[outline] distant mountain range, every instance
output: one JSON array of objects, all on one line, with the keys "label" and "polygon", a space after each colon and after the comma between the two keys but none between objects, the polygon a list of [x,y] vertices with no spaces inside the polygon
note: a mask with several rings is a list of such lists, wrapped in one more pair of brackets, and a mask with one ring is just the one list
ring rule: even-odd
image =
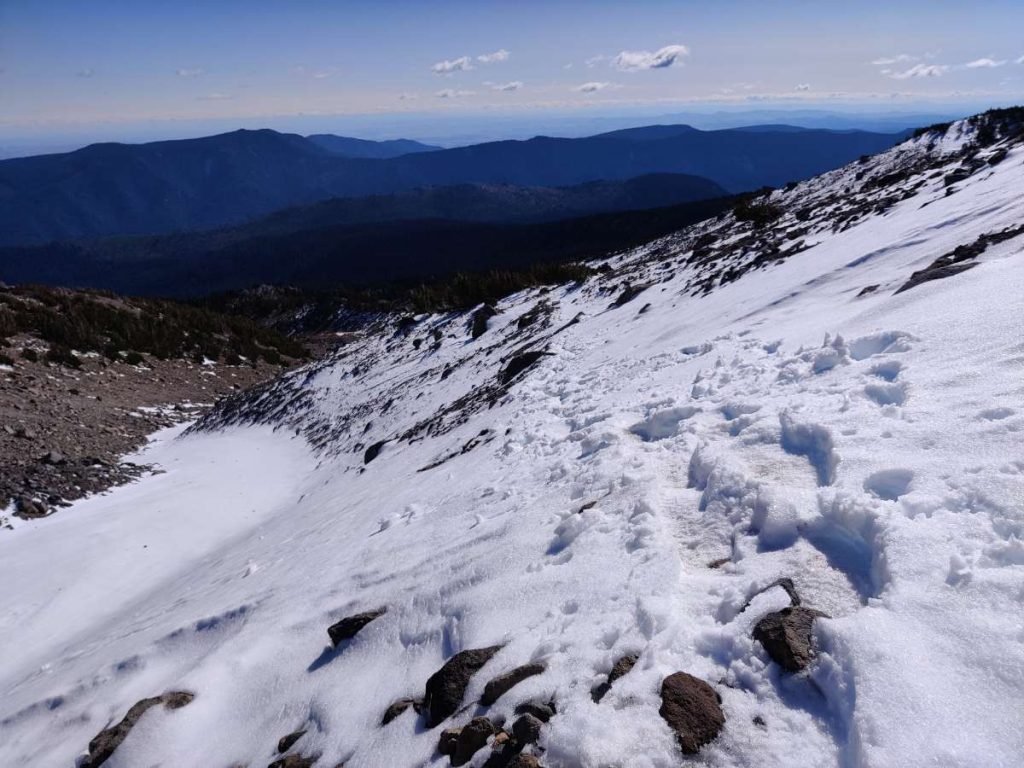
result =
[{"label": "distant mountain range", "polygon": [[274,211],[335,198],[407,193],[419,188],[459,185],[511,185],[519,187],[558,187],[666,173],[705,177],[692,180],[694,197],[741,191],[805,178],[892,146],[901,136],[854,131],[807,130],[768,126],[755,130],[699,131],[687,126],[656,126],[618,131],[580,139],[535,138],[527,141],[502,141],[444,150],[409,141],[374,142],[324,135],[305,137],[268,130],[240,131],[197,139],[138,144],[96,144],[70,153],[0,160],[0,245],[35,244],[79,238],[183,232],[237,225]]}]

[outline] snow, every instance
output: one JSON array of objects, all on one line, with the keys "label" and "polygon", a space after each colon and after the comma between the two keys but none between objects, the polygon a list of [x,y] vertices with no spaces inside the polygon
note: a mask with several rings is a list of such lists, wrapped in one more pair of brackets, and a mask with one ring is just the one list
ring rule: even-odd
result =
[{"label": "snow", "polygon": [[[610,260],[619,277],[509,297],[480,339],[471,341],[464,316],[423,317],[412,333],[365,334],[328,362],[300,371],[247,407],[252,423],[214,431],[164,432],[140,459],[166,471],[1,535],[0,764],[69,766],[93,736],[141,698],[170,690],[194,690],[195,702],[180,710],[147,712],[107,766],[266,766],[281,735],[308,728],[294,749],[346,767],[447,765],[435,751],[439,730],[425,730],[411,709],[383,728],[379,718],[392,700],[421,693],[427,677],[458,650],[501,644],[503,648],[472,680],[464,701],[475,702],[488,679],[534,659],[548,664],[485,711],[510,723],[517,702],[555,697],[559,709],[541,737],[545,766],[678,766],[684,762],[658,713],[660,680],[680,669],[710,682],[722,697],[727,726],[696,760],[708,766],[1017,766],[1024,751],[1024,443],[1024,276],[1021,237],[990,247],[972,270],[893,295],[909,275],[957,246],[1024,220],[1024,150],[946,192],[939,176],[910,196],[839,231],[818,227],[808,249],[695,297],[685,288],[694,268],[650,257],[659,244]],[[784,674],[750,635],[758,618],[789,603],[783,589],[762,589],[788,575],[806,604],[830,615],[815,624],[818,659],[806,674]],[[551,322],[534,332],[550,352],[489,403],[469,406],[522,344],[516,320],[545,301]],[[389,611],[341,649],[330,649],[325,628],[342,616],[386,605]],[[857,164],[775,195],[787,206],[849,183]],[[596,705],[589,691],[625,653],[640,654],[636,666]],[[872,161],[879,171],[931,146],[920,138]],[[621,277],[650,287],[632,302],[610,310]],[[968,140],[957,125],[940,149],[953,154]],[[470,704],[452,720],[459,725],[485,709]],[[365,448],[389,440],[369,465]],[[429,346],[434,327],[445,336],[439,348]]]}]

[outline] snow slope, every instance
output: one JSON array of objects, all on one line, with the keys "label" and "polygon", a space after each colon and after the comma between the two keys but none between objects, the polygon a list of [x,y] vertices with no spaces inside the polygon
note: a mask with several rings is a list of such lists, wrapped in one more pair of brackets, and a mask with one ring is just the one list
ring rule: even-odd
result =
[{"label": "snow slope", "polygon": [[[960,263],[974,267],[895,293],[911,276],[957,248],[1024,224],[1024,146],[1010,139],[978,144],[976,123],[964,123],[770,196],[782,216],[762,228],[725,216],[608,261],[609,269],[587,283],[519,294],[502,301],[481,338],[470,339],[468,316],[425,316],[410,328],[371,332],[330,358],[229,404],[184,436],[162,435],[143,456],[169,470],[0,537],[0,765],[71,766],[98,731],[121,718],[134,701],[169,690],[190,690],[197,698],[183,710],[147,712],[106,766],[264,766],[273,761],[278,738],[305,727],[295,751],[348,767],[448,765],[436,751],[438,736],[410,710],[382,728],[381,714],[394,699],[422,694],[425,680],[456,651],[500,644],[503,648],[471,681],[457,725],[480,713],[510,719],[517,702],[554,698],[559,712],[542,731],[543,766],[620,766],[1018,766],[1024,751],[1024,235],[1007,234]],[[661,680],[679,669],[706,680],[720,693],[727,721],[719,739],[685,761],[658,712]],[[750,635],[757,618],[790,602],[782,589],[760,589],[791,576],[805,604],[830,614],[814,624],[819,657],[806,674],[784,674]],[[488,679],[534,659],[548,666],[487,708],[474,705]],[[326,627],[343,616],[381,606],[390,610],[337,651],[327,643]],[[589,692],[627,652],[639,654],[637,666],[596,705]],[[549,352],[506,384],[501,371],[523,349]],[[643,291],[617,307],[627,284]]]}]

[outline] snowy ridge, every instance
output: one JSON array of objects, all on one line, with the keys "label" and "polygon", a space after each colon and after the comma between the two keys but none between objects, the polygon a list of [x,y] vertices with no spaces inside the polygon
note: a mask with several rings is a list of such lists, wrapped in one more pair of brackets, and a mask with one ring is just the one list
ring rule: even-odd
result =
[{"label": "snowy ridge", "polygon": [[[709,682],[721,697],[726,726],[692,761],[709,766],[1015,766],[1024,752],[1024,623],[1024,384],[1024,269],[1024,145],[1003,124],[988,138],[977,120],[923,135],[891,151],[759,199],[760,225],[727,215],[612,259],[596,280],[508,297],[475,340],[470,315],[434,316],[369,332],[331,357],[224,405],[181,439],[155,442],[146,458],[169,471],[0,538],[0,561],[9,609],[0,620],[0,680],[0,763],[65,767],[139,699],[181,689],[196,694],[189,707],[147,712],[105,766],[265,766],[275,759],[278,738],[304,728],[291,752],[319,758],[316,766],[443,766],[437,738],[411,708],[382,727],[382,713],[395,700],[422,695],[426,679],[459,650],[503,646],[472,680],[449,727],[483,714],[511,725],[517,703],[554,700],[558,707],[534,749],[544,766],[678,766],[685,761],[658,710],[661,680],[679,669]],[[777,579],[790,577],[803,603],[829,615],[813,623],[818,656],[807,672],[786,674],[751,636],[758,619],[791,603]],[[546,665],[489,706],[476,704],[488,679],[532,661]],[[325,629],[341,617],[384,606],[389,611],[333,650]],[[639,659],[597,704],[590,691],[628,653]]]}]

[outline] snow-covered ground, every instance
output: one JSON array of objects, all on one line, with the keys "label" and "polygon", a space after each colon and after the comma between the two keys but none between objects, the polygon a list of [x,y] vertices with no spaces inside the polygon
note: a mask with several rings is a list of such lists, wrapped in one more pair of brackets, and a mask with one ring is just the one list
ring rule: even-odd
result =
[{"label": "snow-covered ground", "polygon": [[[185,436],[161,435],[140,459],[167,471],[0,536],[0,765],[71,766],[93,737],[140,699],[174,689],[195,692],[192,705],[148,712],[105,766],[264,766],[273,761],[279,737],[305,727],[295,750],[347,768],[448,765],[436,751],[440,729],[427,729],[411,709],[382,728],[381,713],[397,698],[422,695],[425,680],[458,650],[504,646],[471,681],[464,702],[476,702],[487,679],[534,659],[548,666],[487,708],[470,705],[452,719],[460,725],[481,712],[510,721],[517,702],[554,698],[559,712],[541,732],[544,766],[676,766],[685,762],[658,711],[661,679],[679,669],[709,682],[721,696],[727,725],[692,761],[709,766],[1020,766],[1024,746],[1024,236],[992,244],[970,270],[893,294],[911,275],[957,247],[1024,222],[1024,147],[947,188],[944,177],[970,133],[960,124],[928,148],[926,138],[771,197],[788,212],[775,233],[797,226],[790,213],[804,205],[816,210],[792,255],[694,296],[700,266],[685,263],[699,234],[738,242],[750,228],[729,218],[612,260],[612,272],[585,284],[523,293],[503,301],[482,337],[471,340],[465,316],[426,317],[410,330],[371,335]],[[807,673],[784,674],[750,635],[758,618],[789,603],[781,588],[756,593],[780,577],[791,577],[805,604],[831,616],[814,623],[818,657]],[[826,199],[921,156],[933,162],[899,181],[904,198],[834,228]],[[325,628],[342,616],[383,606],[390,610],[338,651],[330,649]],[[497,384],[503,365],[524,347],[550,352],[506,387]],[[598,705],[589,693],[628,652],[640,659]],[[623,306],[611,306],[626,282],[649,287]],[[532,310],[541,318],[520,330],[518,320]],[[363,452],[384,441],[369,464]]]}]

